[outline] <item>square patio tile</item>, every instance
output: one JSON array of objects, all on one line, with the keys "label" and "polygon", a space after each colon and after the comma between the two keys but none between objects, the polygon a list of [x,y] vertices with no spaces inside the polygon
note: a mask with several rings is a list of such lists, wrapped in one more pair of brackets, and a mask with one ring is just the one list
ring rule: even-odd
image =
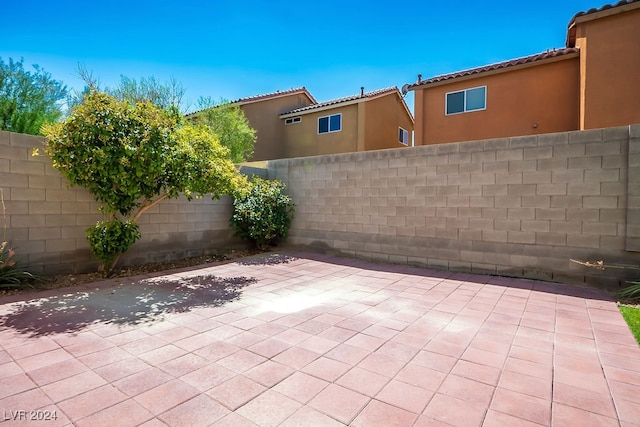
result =
[{"label": "square patio tile", "polygon": [[186,425],[199,426],[210,425],[231,412],[228,409],[205,394],[200,394],[195,397],[161,414],[158,418],[170,426],[177,426]]},{"label": "square patio tile", "polygon": [[248,402],[268,389],[256,382],[241,375],[238,375],[223,383],[210,389],[206,394],[221,403],[232,411]]},{"label": "square patio tile", "polygon": [[349,389],[370,397],[374,397],[382,388],[382,387],[389,382],[389,378],[357,367],[354,367],[338,379],[335,383]]},{"label": "square patio tile", "polygon": [[320,357],[303,368],[302,367],[302,372],[304,372],[326,381],[333,382],[336,380],[352,367],[350,365],[324,357]]},{"label": "square patio tile", "polygon": [[275,391],[268,390],[237,410],[237,413],[258,425],[268,427],[277,426],[294,413],[303,405]]},{"label": "square patio tile", "polygon": [[397,380],[391,380],[375,397],[376,399],[406,410],[413,413],[420,414],[424,409],[435,393],[416,386],[411,385]]},{"label": "square patio tile", "polygon": [[347,389],[335,384],[331,384],[323,390],[314,398],[310,401],[309,405],[321,412],[332,417],[345,424],[349,424],[371,399],[356,392]]},{"label": "square patio tile", "polygon": [[455,397],[437,394],[431,399],[423,413],[424,416],[458,427],[480,426],[485,414],[486,408],[469,403],[455,398]]},{"label": "square patio tile", "polygon": [[501,388],[497,388],[490,406],[491,409],[533,422],[544,425],[548,425],[551,418],[551,401]]},{"label": "square patio tile", "polygon": [[199,394],[198,390],[178,379],[175,379],[160,385],[134,397],[137,403],[144,407],[156,416],[178,405],[191,399]]},{"label": "square patio tile", "polygon": [[377,400],[372,400],[355,419],[351,425],[365,427],[398,427],[411,426],[419,415]]}]

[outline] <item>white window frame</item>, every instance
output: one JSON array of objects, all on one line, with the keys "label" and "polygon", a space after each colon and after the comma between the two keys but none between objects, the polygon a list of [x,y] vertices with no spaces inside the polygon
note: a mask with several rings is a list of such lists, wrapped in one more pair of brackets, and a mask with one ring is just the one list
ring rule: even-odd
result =
[{"label": "white window frame", "polygon": [[300,123],[302,120],[303,119],[299,116],[295,117],[285,119],[285,125],[288,125]]},{"label": "white window frame", "polygon": [[[487,86],[486,85],[480,86],[455,91],[447,92],[445,95],[445,115],[453,115],[486,110],[487,106]],[[467,92],[472,90],[484,88],[484,107],[475,109],[467,109]],[[463,107],[463,111],[454,112],[452,113],[448,113],[448,96],[451,94],[462,93],[460,92],[464,93]]]},{"label": "white window frame", "polygon": [[[402,145],[408,146],[409,138],[409,132],[405,129],[401,127],[399,127],[399,131],[398,134],[399,138],[399,143],[404,144]],[[402,139],[400,139],[401,132],[402,132]],[[404,140],[405,138],[406,136],[406,140]]]},{"label": "white window frame", "polygon": [[[337,113],[328,115],[318,117],[317,122],[317,134],[319,135],[329,133],[333,133],[340,132],[342,129],[342,113]],[[333,117],[334,116],[339,116],[340,118],[340,128],[336,130],[331,130],[331,117]],[[320,132],[320,127],[319,123],[322,118],[328,118],[328,131],[326,132]]]}]

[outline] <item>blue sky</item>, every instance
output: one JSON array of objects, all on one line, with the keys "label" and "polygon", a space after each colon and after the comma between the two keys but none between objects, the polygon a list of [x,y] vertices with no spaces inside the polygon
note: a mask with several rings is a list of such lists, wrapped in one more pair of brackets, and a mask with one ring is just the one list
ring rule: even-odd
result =
[{"label": "blue sky", "polygon": [[[115,86],[121,74],[134,78],[153,76],[164,82],[172,76],[187,89],[186,97],[194,106],[199,96],[230,99],[306,86],[318,102],[359,93],[361,85],[369,90],[415,82],[419,72],[425,78],[564,47],[567,23],[575,13],[604,5],[603,0],[473,1],[369,1],[329,0],[321,1],[212,1],[116,0],[105,2],[50,1],[35,0],[27,2],[2,0],[2,29],[0,33],[0,58],[24,58],[25,65],[37,64],[71,88],[82,88],[83,84],[75,73],[79,63],[95,74],[105,86]],[[406,99],[413,109],[411,93]]]}]

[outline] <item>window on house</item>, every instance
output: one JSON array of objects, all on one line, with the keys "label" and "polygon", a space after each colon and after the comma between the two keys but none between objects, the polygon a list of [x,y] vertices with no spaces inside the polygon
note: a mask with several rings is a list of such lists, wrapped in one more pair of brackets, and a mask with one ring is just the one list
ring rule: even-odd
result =
[{"label": "window on house", "polygon": [[446,93],[446,113],[447,115],[473,111],[480,110],[484,110],[486,107],[486,86],[484,86],[453,92]]},{"label": "window on house", "polygon": [[341,113],[332,115],[320,117],[318,119],[318,133],[321,134],[326,133],[337,132],[341,131]]},{"label": "window on house", "polygon": [[400,143],[405,144],[403,145],[408,145],[409,139],[409,135],[408,131],[400,127],[399,126],[398,138]]},{"label": "window on house", "polygon": [[294,118],[289,118],[285,119],[285,125],[295,124],[296,123],[300,123],[301,121],[301,117],[292,117]]}]

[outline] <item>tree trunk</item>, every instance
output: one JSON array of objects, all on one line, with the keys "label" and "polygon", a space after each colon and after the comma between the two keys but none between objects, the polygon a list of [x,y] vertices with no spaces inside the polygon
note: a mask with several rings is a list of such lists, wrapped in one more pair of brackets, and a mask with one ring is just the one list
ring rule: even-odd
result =
[{"label": "tree trunk", "polygon": [[[136,223],[140,216],[149,209],[169,196],[165,194],[160,197],[156,199],[151,202],[149,200],[145,200],[136,215],[132,218],[132,222]],[[122,254],[122,252],[116,256],[106,272],[106,277],[111,277],[115,268]]]}]

